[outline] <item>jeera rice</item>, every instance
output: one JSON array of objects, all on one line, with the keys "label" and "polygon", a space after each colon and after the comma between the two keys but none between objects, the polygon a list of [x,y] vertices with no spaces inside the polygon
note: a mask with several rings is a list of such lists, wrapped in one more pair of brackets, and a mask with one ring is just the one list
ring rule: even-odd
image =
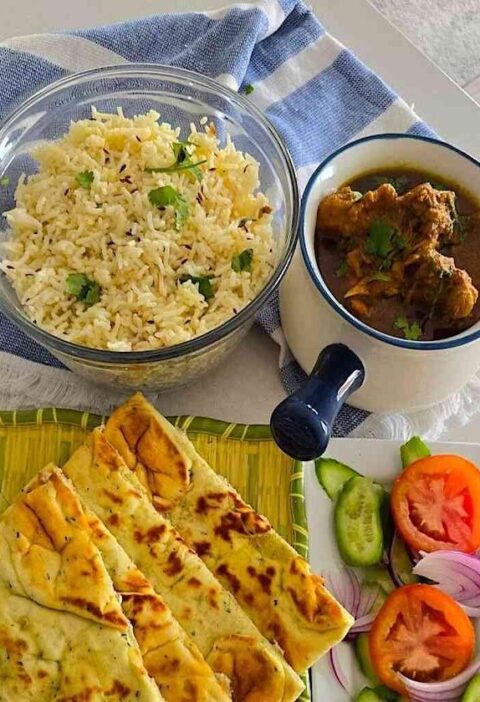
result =
[{"label": "jeera rice", "polygon": [[20,178],[15,195],[16,207],[5,214],[9,227],[0,268],[9,278],[28,317],[40,327],[63,339],[91,347],[118,351],[143,350],[177,344],[219,326],[252,300],[270,276],[274,260],[271,208],[265,195],[259,191],[259,165],[250,155],[238,152],[229,137],[221,148],[212,124],[198,132],[193,124],[188,137],[180,136],[180,130],[160,121],[157,111],[127,119],[119,108],[118,114],[106,114],[93,110],[92,118],[72,123],[67,134],[59,140],[40,144],[32,153],[38,164],[38,173]]}]

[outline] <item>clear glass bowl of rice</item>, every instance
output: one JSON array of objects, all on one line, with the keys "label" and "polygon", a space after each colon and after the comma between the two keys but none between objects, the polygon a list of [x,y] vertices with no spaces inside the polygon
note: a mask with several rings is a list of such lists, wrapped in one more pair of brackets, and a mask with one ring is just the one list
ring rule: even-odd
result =
[{"label": "clear glass bowl of rice", "polygon": [[294,168],[284,143],[255,104],[255,93],[242,96],[208,78],[186,70],[155,65],[129,64],[88,71],[63,78],[27,98],[5,121],[0,131],[0,309],[20,330],[72,370],[93,381],[118,387],[162,390],[183,385],[220,362],[248,331],[257,313],[275,291],[290,262],[297,241],[298,197]]}]

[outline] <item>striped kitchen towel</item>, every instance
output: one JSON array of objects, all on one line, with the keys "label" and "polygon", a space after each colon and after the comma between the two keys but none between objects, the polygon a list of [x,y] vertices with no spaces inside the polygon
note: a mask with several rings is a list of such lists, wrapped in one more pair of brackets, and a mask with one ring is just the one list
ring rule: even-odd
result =
[{"label": "striped kitchen towel", "polygon": [[[407,105],[345,48],[329,35],[306,6],[295,0],[262,0],[254,3],[235,5],[213,12],[164,15],[76,32],[34,35],[10,39],[0,44],[0,121],[4,118],[17,102],[40,86],[75,71],[128,62],[149,62],[175,65],[213,77],[235,90],[242,90],[248,83],[255,87],[250,97],[274,124],[286,143],[294,160],[301,190],[316,166],[330,153],[349,140],[374,133],[392,131],[425,134],[431,133]],[[11,407],[22,403],[84,405],[97,410],[105,410],[104,392],[85,400],[76,383],[74,392],[69,385],[69,373],[45,350],[27,338],[4,317],[0,317],[0,405]],[[303,378],[303,373],[290,356],[281,331],[278,300],[274,298],[259,314],[258,321],[280,346],[280,373],[286,389],[292,391]],[[336,434],[345,435],[365,418],[365,413],[345,407],[336,428]]]}]

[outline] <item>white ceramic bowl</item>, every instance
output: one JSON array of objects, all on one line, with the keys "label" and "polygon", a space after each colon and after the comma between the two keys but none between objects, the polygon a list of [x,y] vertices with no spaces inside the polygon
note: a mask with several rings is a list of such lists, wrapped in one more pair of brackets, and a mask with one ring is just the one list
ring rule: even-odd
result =
[{"label": "white ceramic bowl", "polygon": [[480,323],[455,336],[439,341],[409,341],[380,333],[352,315],[329,291],[318,268],[314,250],[315,221],[319,203],[325,196],[364,172],[402,167],[423,170],[460,185],[480,202],[480,163],[455,147],[430,138],[395,134],[383,134],[364,138],[349,144],[328,157],[313,174],[304,192],[300,221],[300,244],[280,292],[282,322],[290,348],[304,370],[310,374],[320,350],[333,343],[343,343],[357,355],[366,370],[362,386],[352,394],[349,403],[356,407],[374,412],[395,412],[419,409],[434,405],[462,387],[480,367]]}]

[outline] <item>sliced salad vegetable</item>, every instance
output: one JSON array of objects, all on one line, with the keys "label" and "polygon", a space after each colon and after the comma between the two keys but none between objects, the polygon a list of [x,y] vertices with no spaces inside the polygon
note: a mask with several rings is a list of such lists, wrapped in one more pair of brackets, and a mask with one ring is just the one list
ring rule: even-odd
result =
[{"label": "sliced salad vegetable", "polygon": [[400,449],[402,464],[404,468],[405,468],[417,460],[432,455],[429,449],[419,436],[414,436],[402,446]]},{"label": "sliced salad vegetable", "polygon": [[371,479],[360,476],[355,476],[349,479],[339,493],[335,506],[335,529],[337,544],[342,558],[347,565],[358,566],[369,566],[379,562],[383,553],[383,534],[380,514],[381,502],[379,491]]},{"label": "sliced salad vegetable", "polygon": [[442,591],[448,594],[459,603],[469,617],[480,617],[480,559],[476,556],[458,551],[451,551],[447,550],[421,554],[423,555],[413,569],[413,574],[427,579],[438,586]]},{"label": "sliced salad vegetable", "polygon": [[378,696],[374,690],[370,688],[364,687],[360,692],[355,698],[355,702],[382,702],[382,698]]},{"label": "sliced salad vegetable", "polygon": [[346,465],[332,458],[320,458],[315,461],[315,468],[317,477],[322,487],[330,499],[334,500],[347,481],[352,477],[360,475],[358,472]]},{"label": "sliced salad vegetable", "polygon": [[418,577],[412,569],[412,558],[403,541],[396,531],[390,544],[387,557],[384,561],[392,580],[397,587],[418,582]]},{"label": "sliced salad vegetable", "polygon": [[461,700],[461,702],[480,702],[480,675],[478,672],[470,681],[466,688]]},{"label": "sliced salad vegetable", "polygon": [[462,671],[470,662],[474,648],[475,638],[472,624],[459,605],[450,597],[431,585],[418,584],[403,587],[393,591],[387,598],[378,613],[369,635],[370,653],[374,670],[381,681],[390,688],[402,693],[406,692],[405,684],[399,676],[400,673],[410,679],[428,682],[448,680]]},{"label": "sliced salad vegetable", "polygon": [[[413,437],[400,448],[403,471],[396,479],[391,494],[382,486],[335,459],[323,458],[316,461],[316,475],[325,493],[334,503],[335,535],[340,554],[349,567],[327,576],[328,585],[337,598],[354,616],[355,622],[346,640],[353,642],[357,663],[369,684],[351,698],[361,702],[480,702],[480,656],[472,661],[475,644],[474,630],[469,617],[480,617],[480,552],[473,554],[480,545],[480,470],[469,461],[458,456],[432,456],[428,447],[419,437]],[[333,648],[329,657],[336,679],[348,695],[353,695],[352,681],[342,669],[339,653]],[[392,526],[392,514],[396,529],[393,537],[388,533]]]},{"label": "sliced salad vegetable", "polygon": [[409,465],[395,480],[391,494],[391,508],[396,527],[405,541],[411,548],[429,552],[442,549],[456,549],[466,552],[474,552],[480,545],[480,472],[475,465],[460,456],[448,455],[436,455],[422,458]]},{"label": "sliced salad vegetable", "polygon": [[373,666],[370,654],[369,645],[369,637],[368,633],[361,633],[356,637],[354,647],[355,645],[355,655],[361,670],[370,683],[376,686],[381,684]]}]

